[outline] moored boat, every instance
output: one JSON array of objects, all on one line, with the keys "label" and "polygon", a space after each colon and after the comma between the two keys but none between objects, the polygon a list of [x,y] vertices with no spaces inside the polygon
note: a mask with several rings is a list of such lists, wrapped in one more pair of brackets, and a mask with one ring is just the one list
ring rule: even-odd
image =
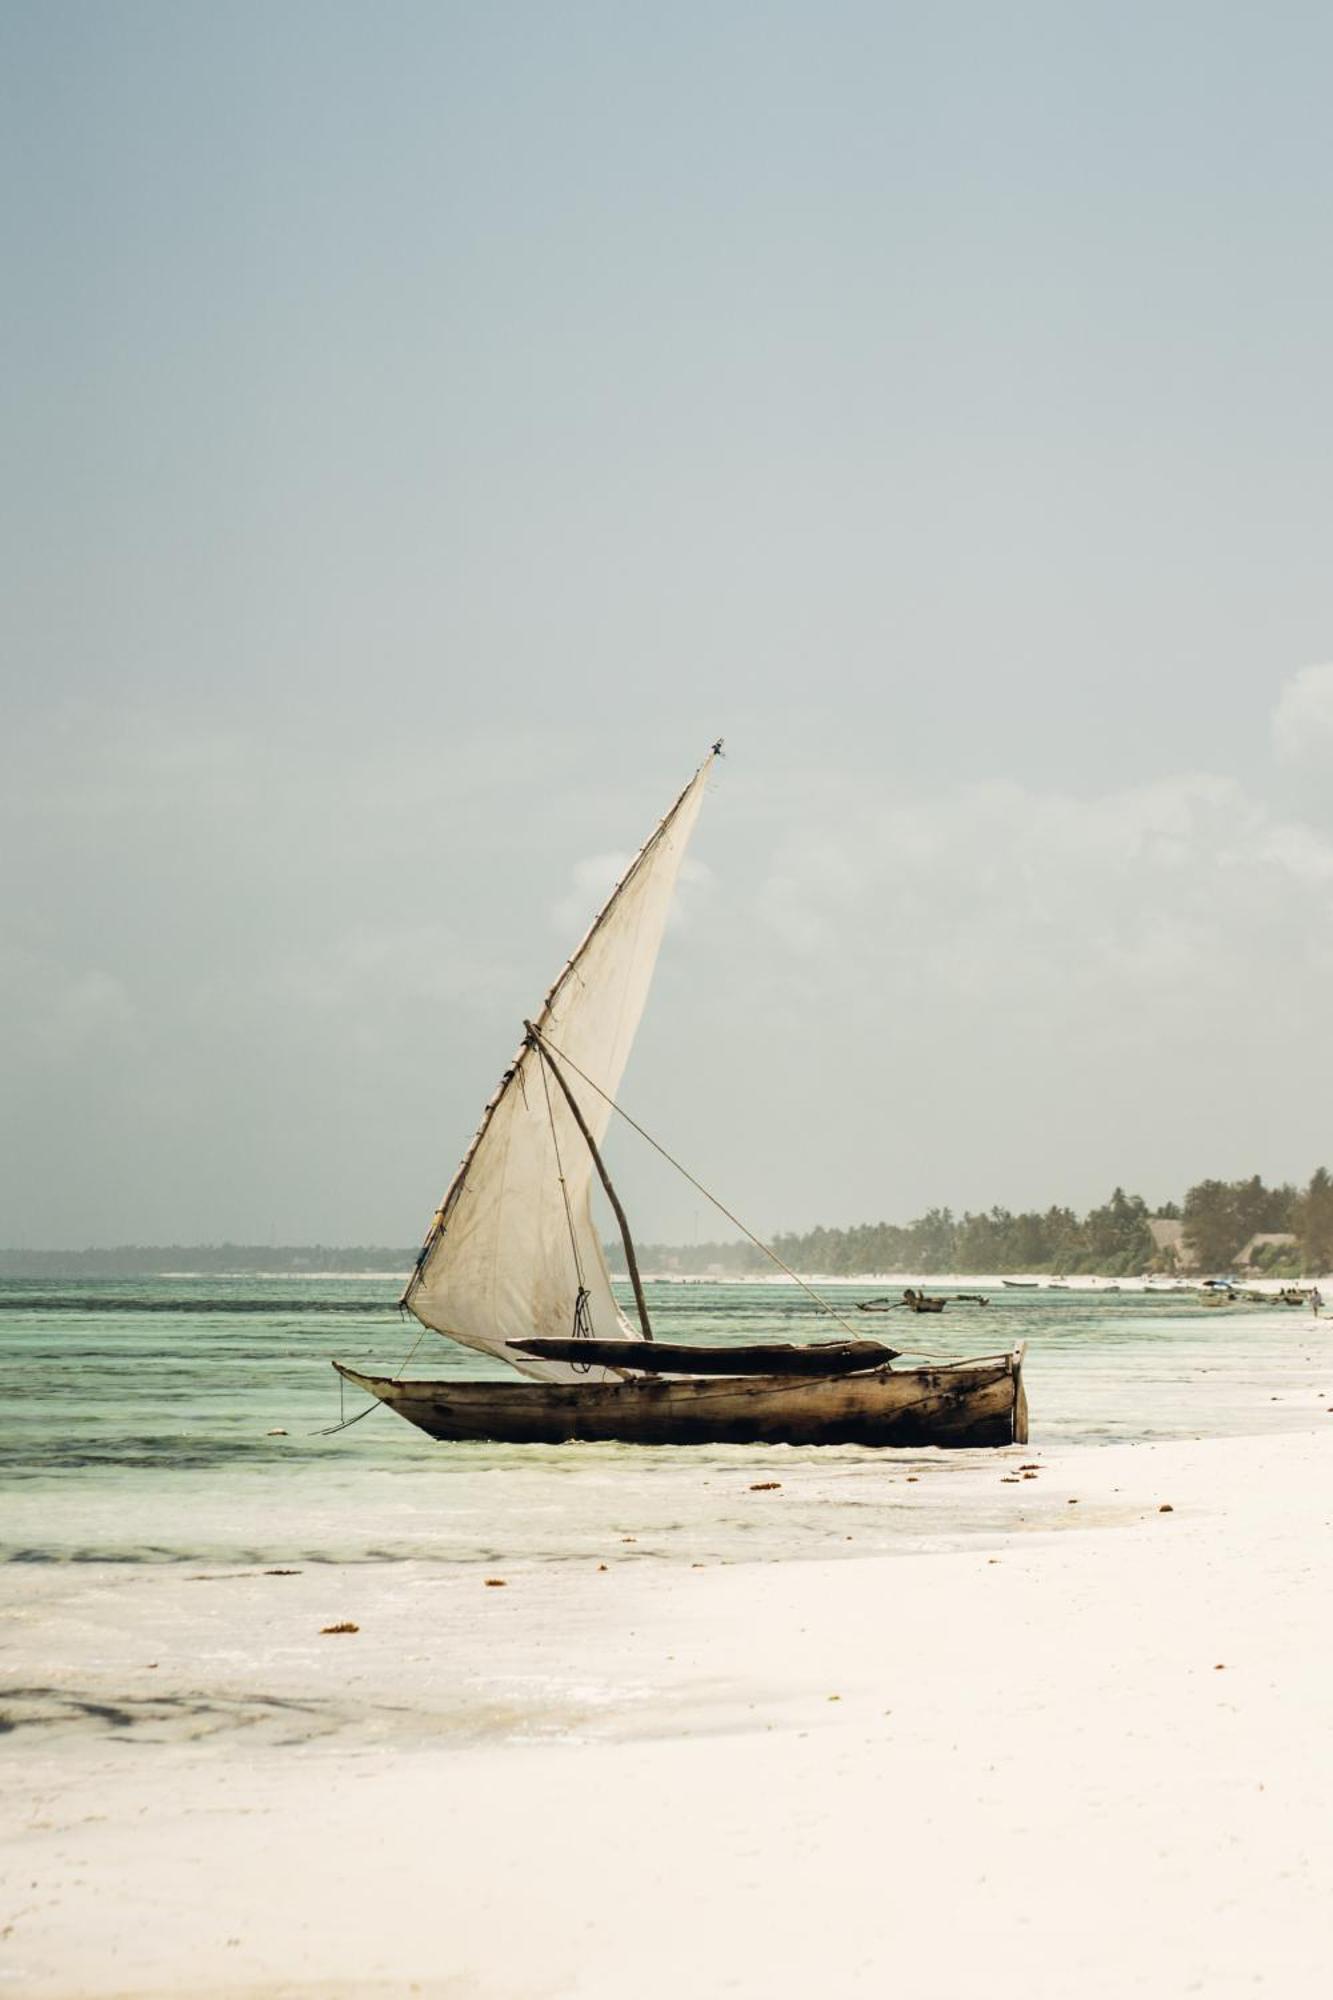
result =
[{"label": "moored boat", "polygon": [[[1022,1351],[895,1369],[896,1350],[858,1340],[854,1327],[727,1210],[722,1210],[850,1339],[795,1348],[783,1343],[707,1347],[655,1341],[629,1223],[600,1150],[613,1113],[630,1120],[615,1098],[647,995],[680,865],[719,743],[636,856],[552,988],[486,1108],[480,1126],[431,1224],[400,1304],[428,1329],[508,1364],[527,1382],[417,1380],[373,1375],[334,1362],[340,1375],[437,1439],[535,1443],[587,1440],[672,1444],[779,1442],[814,1444],[994,1445],[1027,1441]],[[617,1219],[638,1325],[631,1324],[616,1297],[590,1202],[595,1181]],[[938,1313],[945,1302],[908,1293],[913,1310]]]},{"label": "moored boat", "polygon": [[1022,1343],[1009,1354],[903,1370],[887,1367],[838,1377],[654,1378],[605,1384],[414,1381],[371,1377],[337,1363],[338,1373],[438,1440],[536,1444],[576,1441],[669,1445],[753,1444],[980,1447],[1028,1442]]}]

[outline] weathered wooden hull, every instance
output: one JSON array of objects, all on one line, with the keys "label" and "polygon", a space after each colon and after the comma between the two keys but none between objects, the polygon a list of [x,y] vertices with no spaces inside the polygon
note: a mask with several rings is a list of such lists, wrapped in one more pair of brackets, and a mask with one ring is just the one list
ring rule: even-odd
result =
[{"label": "weathered wooden hull", "polygon": [[910,1370],[880,1369],[856,1375],[809,1379],[760,1378],[652,1379],[599,1384],[415,1381],[371,1377],[335,1362],[338,1373],[438,1440],[546,1444],[589,1440],[664,1445],[766,1444],[978,1447],[1027,1442],[1027,1412],[1020,1345],[1010,1353]]}]

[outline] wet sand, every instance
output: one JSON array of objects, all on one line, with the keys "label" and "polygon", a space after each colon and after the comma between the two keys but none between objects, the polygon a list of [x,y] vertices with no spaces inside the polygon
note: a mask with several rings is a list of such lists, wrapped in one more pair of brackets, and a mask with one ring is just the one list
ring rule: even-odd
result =
[{"label": "wet sand", "polygon": [[[1303,1994],[1323,1991],[1333,1853],[1329,1531],[1333,1524],[1333,1417],[1286,1437],[993,1453],[994,1529],[949,1552],[704,1565],[646,1560],[617,1534],[598,1563],[304,1565],[292,1576],[236,1567],[12,1566],[5,1575],[3,1919],[0,1991],[37,1996],[446,1996],[451,2000],[881,1993],[901,1983],[917,1997]],[[751,1502],[777,1509],[799,1498],[799,1466]],[[910,1489],[929,1530],[929,1477]]]}]

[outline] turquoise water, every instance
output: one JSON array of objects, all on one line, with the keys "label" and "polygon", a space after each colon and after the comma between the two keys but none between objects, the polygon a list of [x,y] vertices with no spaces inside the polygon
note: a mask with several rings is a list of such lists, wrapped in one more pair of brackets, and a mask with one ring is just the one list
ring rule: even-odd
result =
[{"label": "turquoise water", "polygon": [[[934,1478],[950,1526],[967,1515],[967,1493],[995,1471],[990,1453],[920,1454],[889,1453],[733,1448],[707,1452],[576,1445],[550,1449],[437,1445],[383,1409],[330,1436],[327,1428],[364,1406],[329,1370],[332,1356],[379,1373],[400,1369],[421,1330],[394,1309],[398,1281],[385,1278],[161,1278],[127,1281],[6,1281],[0,1288],[0,1350],[6,1418],[0,1438],[0,1558],[10,1561],[390,1560],[584,1557],[615,1536],[619,1550],[728,1557],[772,1551],[752,1506],[728,1513],[716,1490],[749,1492],[745,1475],[799,1477],[814,1545],[821,1500],[873,1499],[874,1532],[888,1546],[902,1525],[881,1502],[899,1478]],[[856,1315],[855,1301],[884,1293],[880,1287],[829,1287],[828,1296],[867,1334],[955,1355],[995,1352],[1025,1338],[1033,1446],[1251,1433],[1307,1425],[1323,1407],[1320,1379],[1329,1327],[1300,1311],[1201,1308],[1189,1294],[992,1291],[987,1309],[956,1306],[938,1318]],[[831,1331],[802,1293],[789,1285],[650,1284],[649,1303],[660,1338],[815,1338]],[[509,1371],[427,1333],[408,1373],[476,1378]],[[782,1535],[806,1532],[789,1507]]]}]

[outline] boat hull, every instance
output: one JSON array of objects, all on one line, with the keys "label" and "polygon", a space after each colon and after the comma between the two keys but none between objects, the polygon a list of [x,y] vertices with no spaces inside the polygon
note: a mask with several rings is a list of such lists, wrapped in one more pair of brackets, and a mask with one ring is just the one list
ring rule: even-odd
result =
[{"label": "boat hull", "polygon": [[1028,1442],[1021,1344],[1010,1353],[910,1370],[884,1368],[852,1376],[795,1379],[774,1377],[638,1380],[599,1384],[415,1381],[368,1376],[335,1362],[339,1374],[439,1441],[549,1444],[580,1441],[668,1445],[758,1444],[983,1447]]}]

